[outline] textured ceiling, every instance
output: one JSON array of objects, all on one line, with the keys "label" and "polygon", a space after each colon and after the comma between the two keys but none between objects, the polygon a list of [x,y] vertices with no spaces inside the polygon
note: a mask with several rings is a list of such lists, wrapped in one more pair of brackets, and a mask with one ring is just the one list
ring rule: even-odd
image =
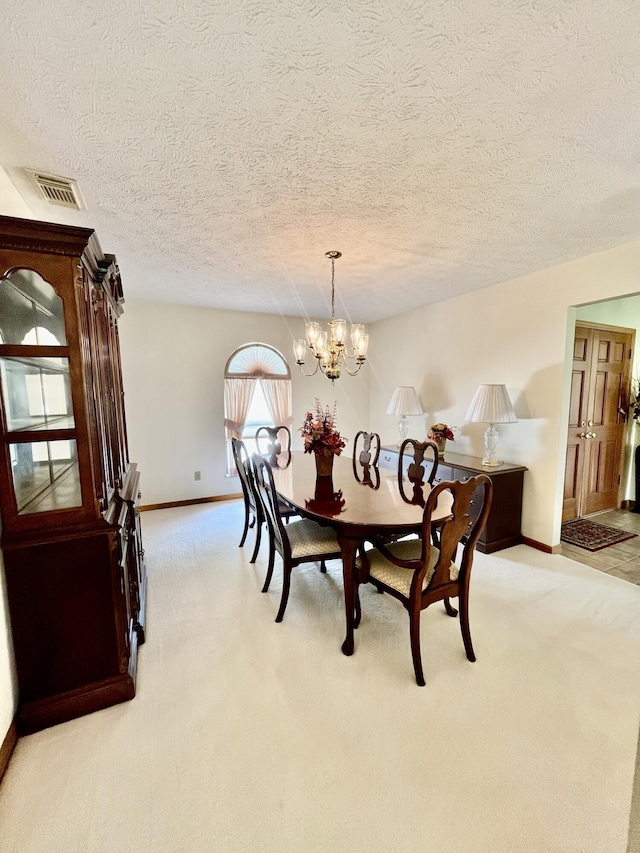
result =
[{"label": "textured ceiling", "polygon": [[[640,233],[640,3],[635,0],[457,0],[434,2],[407,0],[282,0],[138,0],[55,0],[5,0],[0,6],[0,163],[36,217],[95,227],[104,249],[118,255],[128,297],[325,318],[330,294],[329,248],[344,252],[336,267],[337,313],[367,322],[636,239]],[[41,203],[22,174],[24,166],[78,179],[88,210],[76,213]]]}]

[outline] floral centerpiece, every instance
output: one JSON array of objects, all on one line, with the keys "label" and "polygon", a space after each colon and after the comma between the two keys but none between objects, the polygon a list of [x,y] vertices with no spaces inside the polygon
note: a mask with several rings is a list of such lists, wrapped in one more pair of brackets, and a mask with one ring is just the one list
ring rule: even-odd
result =
[{"label": "floral centerpiece", "polygon": [[345,446],[345,442],[342,438],[335,425],[336,417],[336,405],[334,401],[333,411],[328,406],[322,407],[317,397],[315,403],[315,413],[308,411],[300,431],[304,440],[304,453],[313,453],[315,457],[317,476],[322,477],[331,477],[334,457],[341,454],[342,450]]},{"label": "floral centerpiece", "polygon": [[302,426],[300,430],[304,440],[304,452],[329,457],[340,455],[345,445],[345,441],[341,436],[335,425],[336,419],[336,402],[331,411],[328,405],[323,409],[317,397],[315,403],[315,413],[307,412]]},{"label": "floral centerpiece", "polygon": [[452,428],[443,423],[438,423],[431,426],[427,434],[427,438],[432,441],[435,442],[438,447],[439,455],[442,456],[444,452],[445,444],[447,439],[451,441],[455,440],[454,434]]}]

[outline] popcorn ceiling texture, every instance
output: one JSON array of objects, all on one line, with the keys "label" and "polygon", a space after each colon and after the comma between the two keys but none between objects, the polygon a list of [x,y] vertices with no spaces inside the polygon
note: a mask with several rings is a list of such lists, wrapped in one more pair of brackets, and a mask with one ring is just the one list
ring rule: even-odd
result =
[{"label": "popcorn ceiling texture", "polygon": [[[0,7],[0,161],[36,217],[95,227],[104,250],[118,255],[129,297],[325,318],[330,296],[330,265],[323,252],[336,248],[344,253],[336,265],[337,313],[365,322],[482,287],[636,239],[640,228],[640,145],[636,128],[640,90],[640,4],[635,0],[538,0],[433,2],[406,0],[290,0],[269,4],[256,0],[116,2],[5,0]],[[40,203],[20,171],[26,166],[77,178],[89,210],[77,213]]]}]

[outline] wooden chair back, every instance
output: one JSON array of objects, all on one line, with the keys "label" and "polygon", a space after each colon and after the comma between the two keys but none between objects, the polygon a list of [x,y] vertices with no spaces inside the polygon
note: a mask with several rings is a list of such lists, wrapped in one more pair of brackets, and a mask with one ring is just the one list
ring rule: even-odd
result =
[{"label": "wooden chair back", "polygon": [[[436,594],[439,588],[451,586],[450,569],[452,562],[458,565],[459,572],[456,584],[468,584],[475,548],[490,511],[493,485],[489,477],[483,474],[464,481],[445,481],[436,485],[429,494],[424,510],[421,536],[422,542],[422,552],[421,561],[428,565],[430,550],[434,546],[430,539],[432,527],[431,518],[441,493],[447,490],[451,492],[453,499],[451,514],[440,526],[438,542],[439,556],[431,582],[423,595],[428,594],[429,600],[438,600],[445,596]],[[418,588],[420,590],[425,572],[422,570]],[[462,545],[461,558],[458,562],[458,548]],[[413,582],[418,583],[417,577]]]},{"label": "wooden chair back", "polygon": [[[354,465],[357,460],[361,466],[369,465],[376,466],[379,458],[381,446],[379,433],[360,431],[355,436],[353,447],[353,457]],[[361,436],[362,438],[362,448],[358,450]]]},{"label": "wooden chair back", "polygon": [[291,446],[291,433],[288,427],[282,425],[273,427],[262,426],[258,428],[255,434],[255,440],[258,454],[269,459],[271,465],[278,465],[278,457],[283,453],[287,454],[290,462]]},{"label": "wooden chair back", "polygon": [[359,431],[356,435],[354,440],[352,461],[355,480],[377,490],[380,486],[380,475],[377,465],[380,453],[381,445],[379,433]]},{"label": "wooden chair back", "polygon": [[[404,440],[400,448],[398,464],[398,481],[401,494],[404,500],[424,506],[424,500],[422,486],[426,484],[430,486],[433,484],[438,465],[438,448],[435,442],[429,440],[422,442],[409,438]],[[404,475],[405,462],[406,458],[410,459],[406,474],[412,488],[412,495],[408,498],[405,490]],[[430,467],[429,474],[425,478],[425,461]],[[432,458],[427,458],[430,451]]]},{"label": "wooden chair back", "polygon": [[257,511],[257,504],[251,459],[244,443],[233,436],[231,440],[233,457],[241,484],[245,505],[253,512]]},{"label": "wooden chair back", "polygon": [[283,558],[290,558],[290,546],[280,512],[278,498],[270,463],[265,457],[255,454],[253,458],[256,492],[269,529],[269,534],[274,547]]}]

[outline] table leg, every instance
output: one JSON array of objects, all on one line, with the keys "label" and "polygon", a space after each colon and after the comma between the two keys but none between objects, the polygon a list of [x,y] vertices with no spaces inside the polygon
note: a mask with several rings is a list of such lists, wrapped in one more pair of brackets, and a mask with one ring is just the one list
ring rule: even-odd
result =
[{"label": "table leg", "polygon": [[343,570],[343,583],[345,603],[346,623],[346,637],[342,646],[342,652],[348,656],[352,655],[354,650],[354,629],[357,588],[357,582],[355,568],[355,557],[358,545],[357,540],[338,535],[338,541],[342,552]]}]

